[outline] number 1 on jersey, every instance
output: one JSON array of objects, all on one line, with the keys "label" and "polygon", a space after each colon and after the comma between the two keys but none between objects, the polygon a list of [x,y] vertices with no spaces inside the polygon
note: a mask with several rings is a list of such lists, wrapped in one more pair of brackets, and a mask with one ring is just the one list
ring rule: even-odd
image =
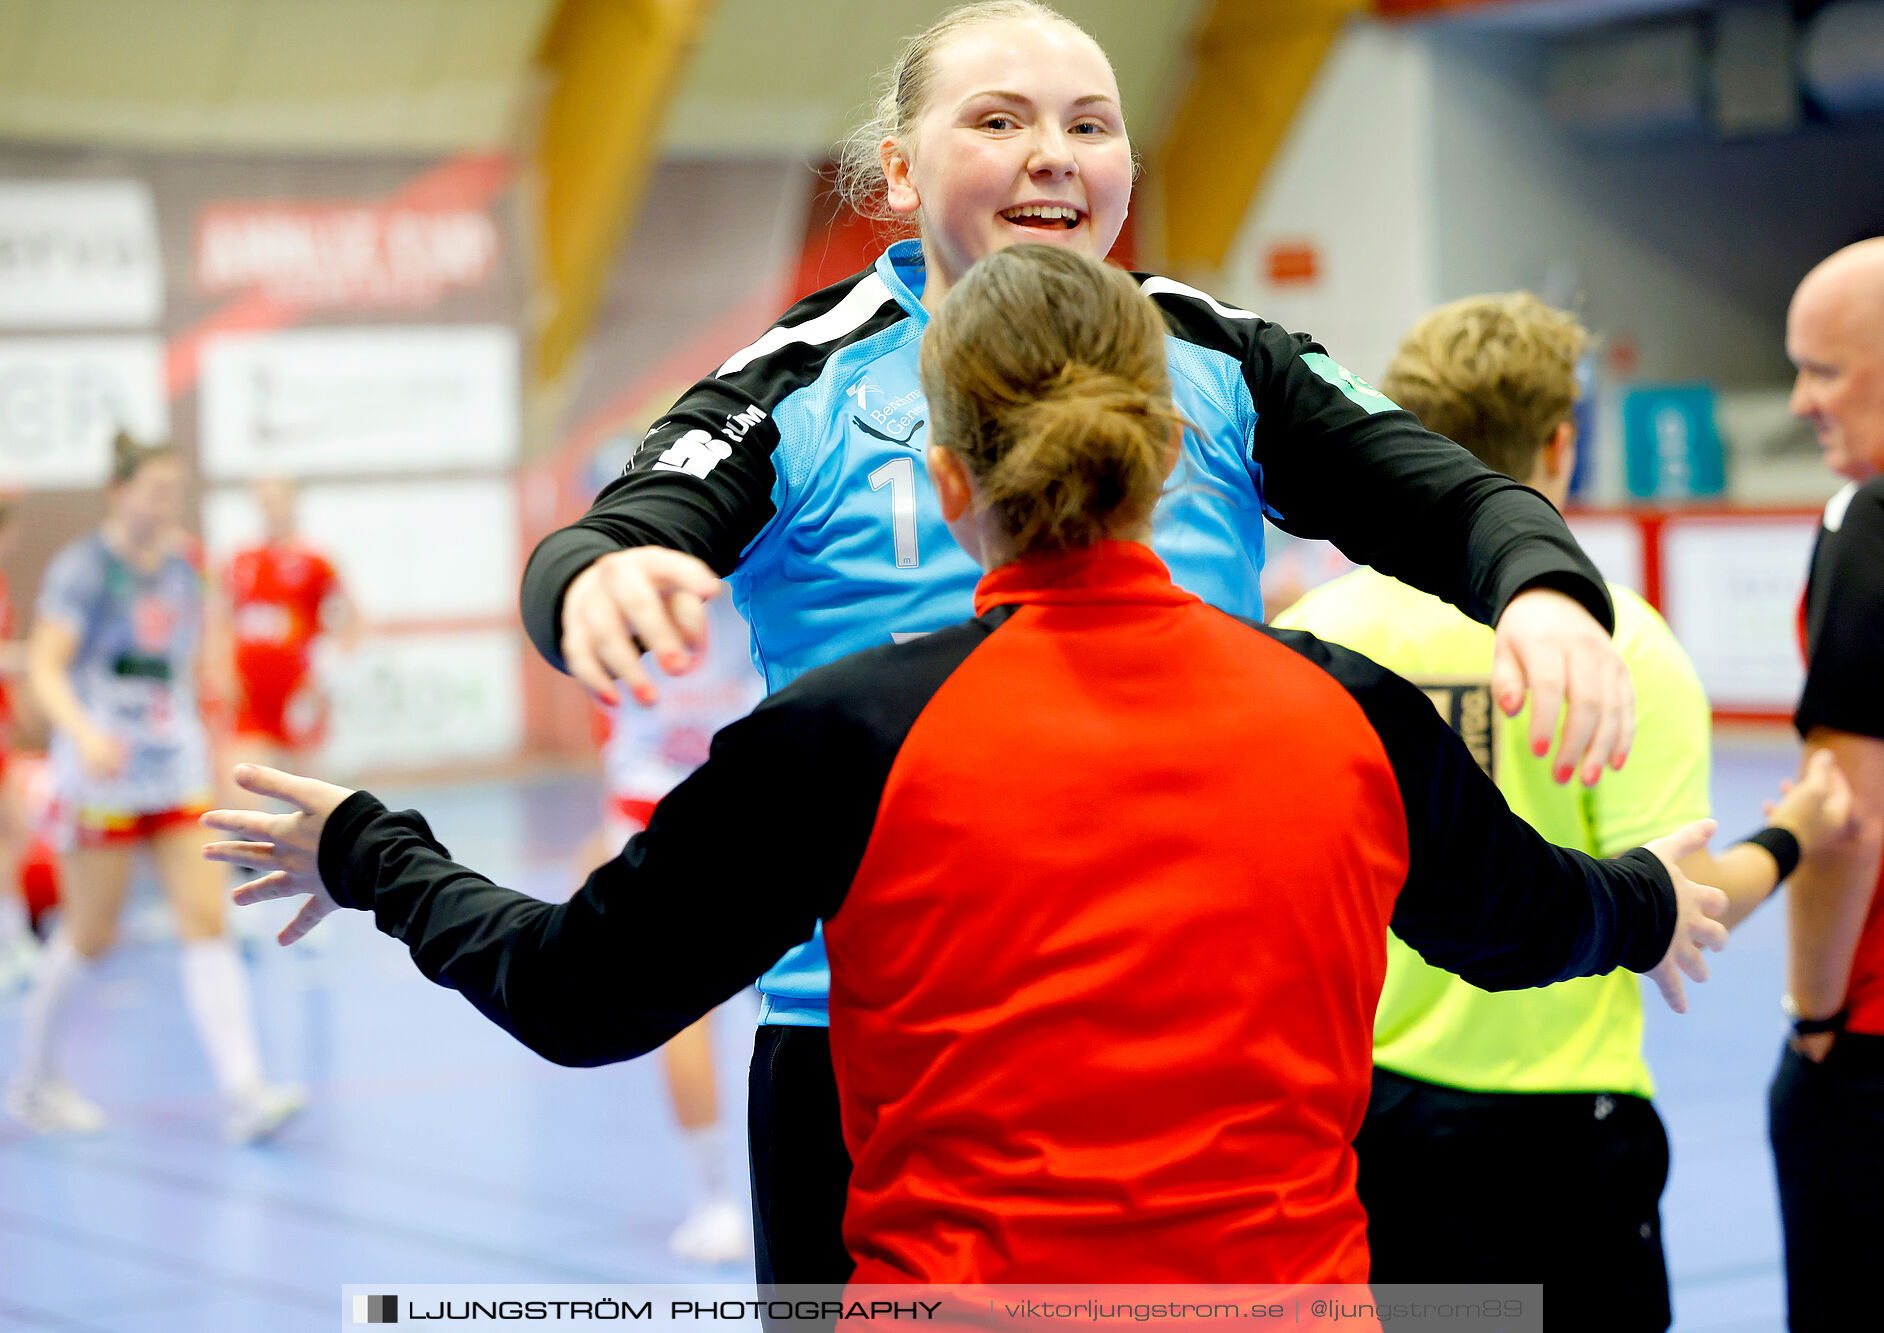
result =
[{"label": "number 1 on jersey", "polygon": [[870,489],[877,491],[888,485],[890,494],[895,560],[897,568],[913,568],[919,564],[917,533],[914,459],[906,456],[893,459],[869,474]]}]

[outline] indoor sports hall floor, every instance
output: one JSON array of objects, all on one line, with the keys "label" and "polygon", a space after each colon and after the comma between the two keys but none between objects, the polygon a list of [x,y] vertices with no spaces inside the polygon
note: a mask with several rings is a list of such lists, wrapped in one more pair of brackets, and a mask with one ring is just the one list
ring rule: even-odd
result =
[{"label": "indoor sports hall floor", "polygon": [[[0,1119],[0,1329],[222,1333],[333,1329],[342,1283],[573,1283],[750,1279],[750,1265],[693,1270],[668,1258],[664,1242],[686,1203],[678,1143],[653,1060],[596,1070],[563,1070],[538,1059],[414,969],[402,949],[355,914],[338,915],[296,949],[258,948],[256,982],[271,1073],[307,1084],[311,1108],[270,1146],[236,1150],[221,1143],[208,1073],[184,1017],[173,945],[128,943],[111,958],[77,1014],[71,1075],[112,1115],[112,1128],[92,1141],[41,1140]],[[1763,1333],[1783,1327],[1777,1221],[1764,1134],[1764,1094],[1782,1035],[1783,911],[1769,905],[1745,925],[1684,1018],[1650,1000],[1648,1044],[1676,1162],[1664,1209],[1678,1331]],[[419,806],[456,857],[518,888],[561,897],[573,879],[564,858],[593,822],[597,794],[586,779],[383,790],[391,804]],[[1794,762],[1789,737],[1778,733],[1722,738],[1715,760],[1715,803],[1725,841],[1760,823],[1759,804]],[[743,1148],[744,1065],[755,1006],[743,997],[722,1014],[717,1034],[730,1153]],[[12,1067],[21,1001],[0,999],[0,1072]]]}]

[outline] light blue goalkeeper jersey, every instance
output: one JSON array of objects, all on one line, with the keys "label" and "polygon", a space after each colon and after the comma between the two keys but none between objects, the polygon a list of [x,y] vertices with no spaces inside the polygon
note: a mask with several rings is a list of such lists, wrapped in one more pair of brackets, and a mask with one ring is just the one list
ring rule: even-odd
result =
[{"label": "light blue goalkeeper jersey", "polygon": [[[980,570],[947,532],[923,464],[929,423],[918,379],[918,344],[927,325],[919,242],[895,244],[870,269],[808,298],[694,388],[651,428],[622,477],[603,492],[588,516],[539,545],[524,579],[524,621],[544,655],[560,666],[560,601],[568,581],[602,553],[655,543],[696,554],[724,574],[752,636],[752,657],[771,690],[844,655],[969,619]],[[1174,402],[1187,423],[1182,460],[1154,517],[1153,545],[1178,584],[1229,613],[1259,619],[1264,513],[1295,534],[1332,538],[1348,555],[1439,593],[1488,622],[1521,587],[1543,579],[1570,592],[1608,620],[1607,594],[1547,502],[1431,433],[1304,338],[1168,278],[1137,275],[1166,317]],[[761,980],[762,1022],[824,1026],[829,976],[820,935],[783,957]],[[791,877],[793,850],[778,847],[778,875]]]}]

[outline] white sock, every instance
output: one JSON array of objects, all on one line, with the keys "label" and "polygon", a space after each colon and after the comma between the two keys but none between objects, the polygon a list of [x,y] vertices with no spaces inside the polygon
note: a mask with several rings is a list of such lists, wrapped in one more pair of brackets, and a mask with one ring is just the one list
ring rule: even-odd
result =
[{"label": "white sock", "polygon": [[226,1097],[244,1093],[261,1084],[262,1076],[251,994],[246,970],[227,936],[183,943],[181,966],[186,1003],[220,1090]]},{"label": "white sock", "polygon": [[728,1195],[729,1187],[724,1135],[720,1124],[715,1122],[704,1126],[682,1129],[683,1139],[692,1162],[702,1199],[715,1202]]},{"label": "white sock", "polygon": [[64,931],[58,932],[44,951],[34,985],[24,1005],[19,1066],[15,1078],[30,1085],[55,1076],[56,1070],[55,1050],[72,995],[90,969],[90,960],[79,954]]}]

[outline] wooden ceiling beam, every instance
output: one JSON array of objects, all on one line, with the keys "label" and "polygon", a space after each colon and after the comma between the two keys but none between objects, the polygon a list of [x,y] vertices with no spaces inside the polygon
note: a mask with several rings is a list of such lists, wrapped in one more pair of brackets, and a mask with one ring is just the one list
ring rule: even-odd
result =
[{"label": "wooden ceiling beam", "polygon": [[536,137],[536,375],[540,383],[557,380],[586,336],[623,230],[631,222],[660,153],[662,120],[693,48],[713,8],[714,0],[563,0],[545,35],[538,60],[548,87]]},{"label": "wooden ceiling beam", "polygon": [[1191,46],[1191,74],[1162,142],[1153,154],[1149,185],[1153,201],[1150,251],[1163,268],[1177,274],[1209,275],[1219,270],[1269,167],[1329,51],[1349,18],[1370,8],[1369,0],[1208,0]]}]

